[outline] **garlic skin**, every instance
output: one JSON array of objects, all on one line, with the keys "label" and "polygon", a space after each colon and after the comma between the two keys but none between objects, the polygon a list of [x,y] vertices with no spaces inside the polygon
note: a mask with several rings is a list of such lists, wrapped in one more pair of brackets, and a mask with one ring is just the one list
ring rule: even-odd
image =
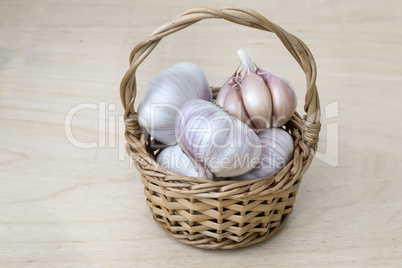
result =
[{"label": "garlic skin", "polygon": [[156,160],[157,163],[164,168],[174,172],[180,175],[188,176],[193,177],[198,177],[198,173],[195,168],[193,164],[186,154],[182,151],[179,145],[174,145],[176,146],[171,146],[166,148],[161,151]]},{"label": "garlic skin", "polygon": [[260,138],[262,146],[262,151],[260,163],[252,170],[248,173],[240,176],[229,178],[232,180],[244,180],[256,178],[267,177],[280,171],[287,164],[292,160],[294,149],[294,145],[293,140],[289,133],[281,128],[270,128],[259,133],[258,136]]},{"label": "garlic skin", "polygon": [[176,133],[180,146],[195,164],[198,171],[198,176],[202,178],[213,179],[214,174],[220,177],[227,177],[238,176],[246,173],[253,169],[259,162],[261,154],[261,143],[259,138],[252,130],[239,120],[231,116],[218,106],[204,100],[197,99],[188,101],[181,109],[182,114],[178,114],[176,121]]},{"label": "garlic skin", "polygon": [[297,98],[293,87],[286,79],[279,75],[274,73],[257,67],[256,73],[263,79],[269,90],[271,94],[272,102],[272,114],[271,125],[274,127],[280,127],[284,125],[292,116],[296,109],[297,105]]},{"label": "garlic skin", "polygon": [[212,93],[207,81],[206,77],[202,70],[197,66],[191,63],[186,62],[182,62],[162,71],[153,77],[148,83],[146,95],[139,105],[138,110],[138,118],[140,123],[152,137],[161,142],[168,145],[173,145],[177,144],[175,133],[175,119],[177,114],[180,110],[181,106],[189,100],[194,99],[212,100]]}]

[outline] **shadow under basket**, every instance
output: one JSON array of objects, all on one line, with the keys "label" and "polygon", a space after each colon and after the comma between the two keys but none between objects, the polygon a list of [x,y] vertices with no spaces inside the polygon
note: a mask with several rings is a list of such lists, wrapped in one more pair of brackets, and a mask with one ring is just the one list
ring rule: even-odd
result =
[{"label": "shadow under basket", "polygon": [[[166,233],[183,243],[206,249],[231,249],[249,246],[268,239],[282,228],[291,213],[302,177],[310,165],[317,148],[318,137],[320,129],[320,107],[316,84],[316,67],[313,56],[305,44],[299,39],[268,20],[254,11],[244,7],[228,6],[218,10],[207,8],[197,8],[186,11],[160,27],[134,48],[130,56],[130,66],[121,83],[121,98],[125,113],[127,149],[141,175],[145,188],[146,202],[153,214],[155,222],[164,229]],[[150,137],[139,125],[137,115],[133,105],[136,97],[136,69],[152,51],[163,37],[185,28],[203,19],[221,19],[276,34],[301,67],[306,76],[307,90],[304,109],[306,113],[302,118],[296,111],[284,128],[294,137],[294,157],[281,171],[267,178],[259,178],[243,181],[212,181],[204,179],[182,176],[161,167],[154,160],[157,149],[153,148]],[[220,88],[212,88],[215,97]]]}]

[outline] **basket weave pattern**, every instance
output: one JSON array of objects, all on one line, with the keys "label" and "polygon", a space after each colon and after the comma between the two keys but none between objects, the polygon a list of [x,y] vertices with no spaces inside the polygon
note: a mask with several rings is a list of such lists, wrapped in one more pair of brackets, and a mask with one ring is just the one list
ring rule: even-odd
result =
[{"label": "basket weave pattern", "polygon": [[[320,107],[316,84],[316,67],[313,56],[305,44],[299,39],[252,10],[243,7],[229,6],[218,10],[207,8],[199,8],[188,10],[160,27],[134,48],[130,56],[130,66],[121,83],[121,98],[125,113],[127,149],[141,175],[148,206],[153,214],[155,222],[163,228],[168,234],[181,242],[202,248],[213,249],[229,249],[247,246],[266,240],[281,229],[291,212],[302,177],[309,166],[316,151],[320,126]],[[260,178],[244,181],[211,181],[204,179],[182,176],[161,167],[154,160],[157,149],[153,148],[149,135],[139,125],[133,103],[136,97],[136,81],[135,72],[144,59],[150,54],[162,38],[202,20],[211,18],[224,20],[276,34],[301,67],[306,76],[307,90],[304,109],[307,114],[302,118],[296,111],[285,127],[294,138],[294,158],[280,172],[267,178]],[[220,88],[212,88],[215,97]]]}]

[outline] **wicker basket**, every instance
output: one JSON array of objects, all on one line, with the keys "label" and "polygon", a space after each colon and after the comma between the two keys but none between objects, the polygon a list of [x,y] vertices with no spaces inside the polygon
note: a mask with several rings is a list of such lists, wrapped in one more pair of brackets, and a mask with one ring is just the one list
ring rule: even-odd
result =
[{"label": "wicker basket", "polygon": [[[266,240],[282,228],[291,212],[302,177],[312,161],[317,145],[320,128],[320,109],[316,84],[316,67],[312,54],[302,41],[252,10],[243,7],[229,6],[218,10],[207,8],[199,8],[188,10],[162,26],[134,48],[130,56],[130,66],[121,83],[121,98],[125,113],[127,149],[141,175],[145,188],[146,202],[153,214],[155,222],[171,236],[182,242],[196,247],[210,249],[230,249],[248,246]],[[150,136],[139,125],[133,103],[136,97],[136,80],[135,73],[139,65],[151,52],[163,37],[185,28],[201,20],[210,18],[220,19],[269,32],[275,33],[303,69],[307,82],[307,90],[304,109],[307,114],[303,118],[296,112],[285,127],[294,137],[294,159],[278,173],[266,178],[261,178],[244,181],[212,181],[179,175],[163,168],[154,161],[156,150],[152,145]],[[212,88],[215,97],[220,88]]]}]

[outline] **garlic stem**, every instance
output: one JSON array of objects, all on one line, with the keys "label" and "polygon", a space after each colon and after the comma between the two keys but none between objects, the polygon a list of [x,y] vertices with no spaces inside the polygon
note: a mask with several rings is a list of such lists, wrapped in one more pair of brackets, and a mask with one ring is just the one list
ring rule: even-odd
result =
[{"label": "garlic stem", "polygon": [[256,72],[256,68],[250,52],[248,48],[247,47],[243,47],[237,51],[237,53],[239,57],[242,64],[252,72],[254,73]]}]

